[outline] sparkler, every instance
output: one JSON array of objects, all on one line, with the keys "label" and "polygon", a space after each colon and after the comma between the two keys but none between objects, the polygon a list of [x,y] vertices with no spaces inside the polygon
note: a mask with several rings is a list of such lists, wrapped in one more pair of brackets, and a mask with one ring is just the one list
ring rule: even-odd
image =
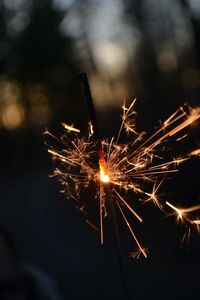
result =
[{"label": "sparkler", "polygon": [[[80,130],[71,125],[62,124],[64,128],[64,134],[58,138],[48,131],[44,132],[49,136],[54,139],[54,145],[48,145],[48,151],[56,165],[53,176],[58,176],[63,187],[62,191],[68,198],[76,200],[79,205],[79,209],[87,216],[87,223],[100,232],[100,240],[102,245],[104,242],[104,221],[108,219],[110,210],[108,205],[115,207],[125,224],[133,240],[137,246],[137,250],[132,252],[132,256],[139,257],[141,253],[146,259],[147,255],[147,251],[142,245],[135,233],[132,224],[133,218],[142,223],[143,219],[134,207],[137,200],[150,201],[164,212],[167,205],[177,216],[178,220],[200,229],[200,218],[191,218],[191,213],[200,211],[200,205],[188,208],[178,208],[169,202],[162,203],[158,196],[158,191],[165,178],[170,174],[178,171],[178,165],[184,162],[194,155],[199,155],[199,149],[180,157],[175,157],[170,160],[165,160],[165,144],[170,139],[174,139],[177,143],[184,139],[188,136],[187,128],[200,118],[200,108],[192,109],[185,104],[179,108],[161,124],[160,128],[147,138],[144,132],[139,133],[136,128],[135,121],[135,117],[136,113],[134,107],[136,99],[128,107],[125,102],[122,107],[122,121],[118,134],[110,140],[106,139],[100,140],[89,87],[85,85],[85,92],[88,96],[89,100],[89,108],[91,121],[89,125],[89,129],[85,137],[81,136]],[[92,198],[94,207],[98,202],[99,225],[95,224],[88,219],[87,201],[83,200],[88,191],[93,194]],[[121,143],[120,138],[125,132],[127,136],[127,143]],[[130,191],[136,195],[135,199],[130,199]],[[107,195],[109,188],[109,201]]]}]

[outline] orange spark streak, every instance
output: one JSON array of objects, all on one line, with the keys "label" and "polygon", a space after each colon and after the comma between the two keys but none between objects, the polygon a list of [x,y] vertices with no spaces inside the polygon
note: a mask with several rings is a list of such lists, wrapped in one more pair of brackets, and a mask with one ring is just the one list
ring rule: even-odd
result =
[{"label": "orange spark streak", "polygon": [[100,209],[99,213],[100,221],[100,239],[102,245],[104,243],[104,239],[103,224],[103,197],[104,191],[102,190],[103,188],[101,184],[100,185],[100,199],[99,197],[100,204],[99,211]]},{"label": "orange spark streak", "polygon": [[193,223],[197,225],[200,225],[200,219],[196,219],[198,220],[193,220]]},{"label": "orange spark streak", "polygon": [[133,231],[131,226],[130,225],[130,224],[127,219],[121,207],[117,201],[117,205],[119,209],[119,211],[120,211],[123,218],[129,230],[137,245],[144,257],[147,258],[147,254],[145,252],[144,247],[143,249],[139,241]]},{"label": "orange spark streak", "polygon": [[189,213],[192,213],[200,210],[200,205],[196,205],[191,207],[185,208],[178,208],[171,204],[172,203],[167,202],[165,203],[175,211],[177,212],[178,219],[185,220],[188,224],[195,225],[196,225],[196,228],[199,232],[200,219],[195,219],[191,217]]},{"label": "orange spark streak", "polygon": [[183,210],[176,207],[167,201],[166,200],[166,204],[170,207],[177,212],[178,216],[178,219],[179,217],[182,221],[183,217]]},{"label": "orange spark streak", "polygon": [[197,150],[193,150],[190,154],[192,156],[200,156],[200,149],[195,149]]},{"label": "orange spark streak", "polygon": [[178,140],[178,142],[182,140],[188,136],[188,134],[184,134],[184,135],[176,139],[177,142]]},{"label": "orange spark streak", "polygon": [[131,212],[134,216],[135,215],[136,218],[141,222],[143,222],[142,218],[134,211],[132,207],[131,208],[129,204],[128,206],[128,204],[114,188],[113,190],[118,197],[124,204]]},{"label": "orange spark streak", "polygon": [[[145,250],[141,246],[127,218],[125,213],[131,213],[130,215],[135,217],[142,223],[142,219],[134,209],[130,199],[126,201],[127,192],[131,191],[137,195],[139,194],[138,199],[145,201],[152,201],[163,211],[165,208],[159,199],[157,194],[163,181],[167,175],[178,171],[179,164],[184,162],[192,156],[200,156],[200,149],[197,149],[184,156],[178,156],[167,161],[163,154],[165,149],[165,143],[173,136],[179,133],[179,137],[173,137],[177,143],[188,136],[189,132],[185,133],[185,129],[200,118],[200,109],[198,108],[191,110],[188,116],[184,106],[178,109],[162,123],[161,127],[147,138],[144,132],[138,133],[136,129],[134,117],[136,113],[134,109],[135,99],[127,108],[124,102],[122,109],[122,121],[117,136],[109,141],[107,139],[94,142],[91,137],[95,133],[90,121],[87,137],[78,137],[79,130],[72,125],[62,124],[66,132],[59,138],[58,138],[46,130],[44,134],[54,139],[56,147],[49,146],[48,152],[52,155],[53,163],[57,163],[53,175],[59,177],[61,183],[63,187],[62,191],[70,198],[78,200],[81,207],[81,199],[84,192],[91,186],[96,187],[94,199],[99,199],[98,209],[99,211],[99,228],[101,245],[104,241],[104,219],[108,215],[107,211],[108,201],[106,194],[107,184],[112,194],[113,205],[117,206],[124,220],[133,239],[139,248],[139,252],[147,257]],[[196,212],[200,209],[200,205],[187,208],[178,208],[169,202],[165,202],[169,207],[174,210],[178,217],[187,227],[194,226],[200,233],[200,219]],[[119,142],[123,131],[128,137],[127,143],[125,144]],[[74,134],[74,139],[69,138],[67,135],[68,131]],[[98,165],[94,159],[97,152],[98,147]],[[87,203],[84,203],[84,214],[87,208]],[[86,223],[91,224],[95,227],[94,223],[89,220]]]},{"label": "orange spark streak", "polygon": [[80,133],[80,130],[76,128],[72,125],[67,125],[66,123],[62,123],[62,126],[69,131],[74,131],[72,132]]},{"label": "orange spark streak", "polygon": [[180,208],[180,209],[171,204],[172,203],[167,202],[165,203],[179,213],[181,211],[182,214],[185,213],[193,212],[199,210],[200,210],[200,205],[196,205],[191,207],[185,208]]}]

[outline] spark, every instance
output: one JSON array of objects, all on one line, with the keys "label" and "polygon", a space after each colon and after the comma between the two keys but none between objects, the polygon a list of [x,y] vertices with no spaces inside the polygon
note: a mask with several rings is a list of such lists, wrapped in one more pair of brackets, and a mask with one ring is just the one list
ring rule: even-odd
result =
[{"label": "spark", "polygon": [[91,122],[89,122],[89,136],[91,136],[95,133],[94,132],[93,126]]},{"label": "spark", "polygon": [[187,134],[185,134],[180,137],[176,139],[176,141],[180,141],[184,139],[189,135]]},{"label": "spark", "polygon": [[184,213],[183,209],[180,209],[176,207],[169,202],[167,200],[166,204],[174,210],[177,214],[177,219],[179,220],[183,220]]},{"label": "spark", "polygon": [[196,150],[191,151],[190,155],[193,156],[200,156],[200,148],[198,149],[194,149]]},{"label": "spark", "polygon": [[177,166],[189,159],[189,157],[185,157],[179,156],[175,158],[174,158],[172,162],[173,163]]},{"label": "spark", "polygon": [[141,249],[139,248],[134,251],[130,253],[130,257],[138,260],[140,258],[141,254],[145,253],[146,258],[149,251],[148,252],[148,248],[143,248]]},{"label": "spark", "polygon": [[75,132],[80,133],[80,130],[75,128],[73,125],[68,125],[64,123],[62,123],[62,126],[69,131],[71,131]]},{"label": "spark", "polygon": [[150,193],[145,192],[146,195],[150,197],[146,200],[145,199],[146,203],[148,201],[153,201],[153,203],[159,207],[161,211],[163,208],[159,200],[157,195],[157,191],[158,191],[161,185],[164,180],[164,178],[157,184],[156,182],[154,183],[152,192]]},{"label": "spark", "polygon": [[[182,106],[169,116],[153,134],[145,138],[144,132],[139,133],[136,129],[135,121],[134,117],[136,114],[134,107],[136,99],[127,107],[124,101],[122,108],[122,121],[117,135],[110,140],[94,141],[93,136],[95,134],[93,126],[91,122],[89,124],[89,131],[86,137],[79,137],[80,130],[71,125],[67,125],[63,122],[64,134],[58,138],[46,130],[45,134],[54,140],[53,147],[51,143],[48,147],[48,152],[50,153],[55,164],[54,176],[58,177],[63,187],[62,190],[68,198],[77,199],[84,211],[87,215],[93,215],[94,211],[88,203],[87,198],[93,199],[92,203],[98,216],[99,224],[88,219],[88,216],[86,222],[99,231],[101,244],[104,244],[104,224],[108,218],[109,214],[109,201],[112,201],[123,221],[132,239],[137,246],[137,251],[132,253],[132,257],[137,257],[141,254],[146,258],[147,252],[140,242],[133,229],[133,223],[135,219],[142,223],[143,219],[137,211],[140,200],[147,201],[152,201],[159,209],[164,210],[165,206],[160,199],[158,192],[165,179],[171,174],[178,171],[177,167],[191,157],[191,155],[199,155],[199,149],[193,151],[187,155],[183,155],[175,157],[170,160],[165,159],[164,151],[166,142],[170,139],[178,142],[190,135],[184,131],[200,118],[200,108],[186,110],[186,105]],[[200,225],[200,218],[191,218],[190,215],[200,209],[200,205],[188,208],[178,208],[169,202],[165,203],[175,212],[178,220],[184,222],[199,229]],[[128,139],[127,143],[120,143],[120,139],[122,135],[127,134]],[[68,131],[74,134],[74,138],[68,136]],[[178,133],[182,134],[180,138],[176,137]],[[131,192],[135,195],[134,198],[130,197]],[[110,192],[108,196],[108,188]]]},{"label": "spark", "polygon": [[174,205],[169,202],[166,202],[167,205],[173,210],[174,210],[177,216],[177,220],[179,221],[179,220],[183,222],[184,224],[184,221],[187,225],[192,225],[196,226],[196,228],[199,232],[200,218],[197,220],[195,216],[193,216],[193,213],[196,213],[198,210],[200,213],[200,205],[195,205],[190,207],[184,208],[178,208]]}]

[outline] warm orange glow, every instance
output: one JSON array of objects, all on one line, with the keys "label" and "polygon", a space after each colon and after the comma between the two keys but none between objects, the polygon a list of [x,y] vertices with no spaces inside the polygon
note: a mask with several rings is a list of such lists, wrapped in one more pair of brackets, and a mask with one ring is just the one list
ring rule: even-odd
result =
[{"label": "warm orange glow", "polygon": [[15,129],[20,126],[21,126],[24,120],[24,111],[22,106],[16,103],[10,103],[10,104],[5,106],[1,113],[2,122],[5,128],[9,130],[11,130]]},{"label": "warm orange glow", "polygon": [[192,156],[200,156],[200,147],[199,149],[194,150],[189,154]]},{"label": "warm orange glow", "polygon": [[177,215],[177,219],[180,220],[182,220],[184,215],[184,210],[180,208],[178,208],[171,204],[170,202],[166,201],[166,204],[170,207],[175,211],[176,211]]},{"label": "warm orange glow", "polygon": [[105,183],[111,182],[110,181],[110,179],[107,173],[106,167],[106,163],[104,158],[100,158],[99,160],[100,176],[100,180]]},{"label": "warm orange glow", "polygon": [[[198,232],[199,232],[200,219],[192,216],[192,213],[194,213],[200,210],[200,204],[186,208],[178,208],[171,204],[172,203],[166,202],[166,204],[174,210],[177,214],[177,218],[178,222],[180,220],[188,224],[189,225],[195,225]],[[184,238],[183,239],[184,241]]]},{"label": "warm orange glow", "polygon": [[80,133],[80,130],[76,128],[72,125],[67,125],[66,123],[62,123],[63,127],[69,131],[74,131],[72,132]]},{"label": "warm orange glow", "polygon": [[[62,137],[58,138],[47,131],[45,133],[51,137],[56,141],[56,146],[49,145],[48,150],[56,164],[54,175],[59,177],[63,187],[62,192],[79,203],[81,211],[85,213],[86,204],[81,205],[81,195],[83,188],[88,188],[92,183],[96,186],[94,198],[99,200],[99,225],[97,229],[99,231],[101,244],[104,244],[104,221],[109,214],[108,204],[111,199],[127,228],[132,239],[137,246],[137,250],[132,252],[130,256],[138,258],[141,254],[146,258],[147,252],[136,235],[133,228],[132,217],[136,218],[142,223],[142,217],[135,210],[135,200],[146,202],[150,201],[163,211],[165,211],[167,206],[172,210],[178,221],[185,225],[189,236],[191,227],[194,227],[200,234],[200,204],[186,208],[177,207],[169,202],[164,203],[159,195],[160,188],[167,175],[178,171],[178,166],[189,159],[193,155],[199,155],[199,148],[183,156],[172,157],[168,160],[162,155],[165,149],[165,143],[171,138],[179,143],[189,135],[189,131],[185,133],[185,129],[193,124],[200,119],[200,108],[190,109],[188,115],[186,106],[181,107],[165,120],[157,130],[152,135],[145,137],[144,132],[138,132],[135,122],[135,117],[136,113],[134,109],[135,99],[129,106],[123,105],[122,110],[122,121],[117,135],[110,140],[106,139],[102,141],[91,137],[95,133],[91,123],[89,123],[89,130],[86,137],[78,137],[79,130],[71,125],[63,124],[66,132]],[[127,143],[121,143],[120,138],[125,132],[128,136]],[[68,131],[75,133],[73,140],[67,136]],[[126,198],[131,191],[135,194],[134,199]],[[87,218],[86,222],[96,229],[96,225]],[[96,164],[96,157],[98,157],[98,164]],[[109,188],[110,182],[113,185]]]}]

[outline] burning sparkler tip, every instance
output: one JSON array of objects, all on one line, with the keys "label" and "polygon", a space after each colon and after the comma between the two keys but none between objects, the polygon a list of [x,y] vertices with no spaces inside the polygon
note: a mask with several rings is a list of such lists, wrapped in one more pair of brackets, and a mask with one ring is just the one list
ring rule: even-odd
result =
[{"label": "burning sparkler tip", "polygon": [[[169,161],[165,161],[161,155],[164,143],[171,137],[177,134],[200,118],[200,109],[190,110],[190,114],[187,115],[184,107],[180,108],[168,118],[158,130],[148,138],[144,140],[143,133],[138,133],[135,127],[135,123],[133,117],[135,114],[134,106],[136,99],[127,107],[124,102],[122,109],[122,122],[117,137],[109,142],[108,140],[102,141],[99,138],[91,93],[87,77],[85,73],[81,73],[79,76],[83,84],[89,107],[91,121],[89,124],[89,132],[86,138],[82,138],[78,137],[79,130],[72,125],[62,124],[66,131],[64,135],[60,138],[55,137],[46,128],[44,133],[52,137],[61,148],[49,146],[48,152],[52,155],[53,160],[58,163],[59,167],[54,170],[54,176],[60,176],[60,180],[63,186],[63,191],[71,198],[81,199],[82,192],[87,190],[91,186],[96,187],[95,199],[99,198],[100,234],[100,240],[102,245],[104,240],[103,235],[103,220],[107,215],[107,200],[105,194],[106,184],[112,184],[112,191],[113,203],[117,206],[131,236],[139,248],[137,254],[132,253],[133,257],[141,254],[147,259],[147,253],[146,249],[142,247],[133,230],[132,225],[129,221],[129,215],[134,216],[142,223],[142,219],[134,209],[130,199],[123,196],[132,191],[137,195],[139,194],[138,200],[142,198],[144,202],[148,195],[147,201],[151,201],[155,204],[163,211],[164,207],[160,202],[157,192],[161,185],[167,174],[179,171],[175,167],[189,158],[187,157],[176,157]],[[199,216],[190,217],[190,213],[200,210],[200,204],[186,209],[178,208],[167,201],[166,205],[170,207],[177,216],[177,219],[187,224],[195,226],[199,231],[200,223]],[[119,143],[122,132],[132,135],[133,139],[129,139],[126,144]],[[188,156],[200,156],[200,148],[191,152]],[[67,135],[67,131],[75,133],[74,140],[69,139]],[[185,134],[180,137],[175,139],[177,142],[188,136]],[[86,222],[94,228],[94,223]],[[82,206],[79,211],[84,211]],[[95,155],[98,159],[98,163],[95,159]],[[156,153],[161,147],[161,151]],[[147,186],[152,190],[147,190]],[[97,189],[100,185],[100,191]]]}]

